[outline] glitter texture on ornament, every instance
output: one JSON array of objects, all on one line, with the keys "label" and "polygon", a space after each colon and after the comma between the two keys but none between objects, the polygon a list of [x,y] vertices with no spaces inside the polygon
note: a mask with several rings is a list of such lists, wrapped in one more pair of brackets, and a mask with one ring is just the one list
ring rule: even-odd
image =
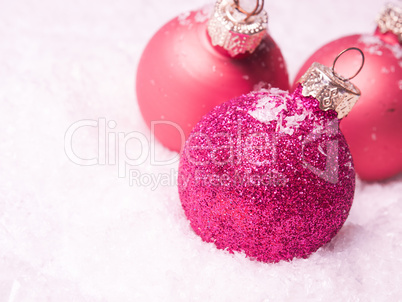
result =
[{"label": "glitter texture on ornament", "polygon": [[355,176],[351,155],[344,138],[338,127],[337,113],[332,110],[325,112],[320,110],[316,99],[301,95],[301,84],[292,95],[278,89],[267,90],[243,95],[217,107],[202,119],[193,130],[184,148],[179,168],[179,192],[183,207],[194,231],[205,241],[214,243],[218,248],[245,253],[248,257],[266,262],[273,262],[307,256],[329,241],[339,230],[347,218],[354,196]]}]

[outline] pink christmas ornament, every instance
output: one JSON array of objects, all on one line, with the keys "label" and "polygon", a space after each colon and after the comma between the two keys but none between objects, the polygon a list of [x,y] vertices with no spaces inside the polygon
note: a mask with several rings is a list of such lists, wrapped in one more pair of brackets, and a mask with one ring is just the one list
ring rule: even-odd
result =
[{"label": "pink christmas ornament", "polygon": [[346,220],[353,200],[355,185],[355,174],[351,155],[345,139],[338,127],[338,120],[346,115],[359,97],[359,90],[348,81],[333,73],[329,68],[316,63],[310,68],[293,94],[274,88],[240,96],[216,107],[197,124],[186,142],[181,158],[179,169],[179,192],[182,205],[194,231],[205,241],[212,242],[219,248],[234,252],[244,252],[248,257],[266,262],[274,262],[300,257],[306,257],[333,238]]},{"label": "pink christmas ornament", "polygon": [[[136,81],[136,88],[138,103],[144,119],[159,141],[171,150],[180,151],[186,138],[199,119],[217,105],[234,97],[252,91],[257,87],[271,85],[286,90],[290,88],[285,62],[280,50],[274,41],[267,33],[267,15],[258,1],[256,9],[250,13],[242,13],[238,1],[226,0],[218,0],[211,18],[208,10],[200,10],[181,15],[164,25],[150,40],[143,53],[139,63]],[[153,127],[151,122],[157,122]]]},{"label": "pink christmas ornament", "polygon": [[[402,8],[390,5],[384,11],[378,19],[378,26],[374,34],[354,35],[341,38],[327,44],[318,50],[307,60],[298,73],[297,78],[305,72],[314,61],[326,65],[331,64],[333,57],[347,46],[351,45],[360,48],[365,52],[366,60],[365,67],[354,82],[362,91],[362,97],[356,105],[355,109],[341,122],[340,127],[346,138],[353,156],[356,171],[361,179],[371,181],[382,180],[394,176],[402,171],[402,32]],[[337,62],[336,69],[343,74],[351,75],[359,62],[359,54],[350,52],[348,56],[344,56]],[[296,82],[293,87],[297,87]]]}]

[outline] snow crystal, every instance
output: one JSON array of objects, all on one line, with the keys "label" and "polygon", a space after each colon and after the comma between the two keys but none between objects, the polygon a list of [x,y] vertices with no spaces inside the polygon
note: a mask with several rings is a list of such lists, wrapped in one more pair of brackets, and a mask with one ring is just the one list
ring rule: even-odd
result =
[{"label": "snow crystal", "polygon": [[268,91],[271,87],[271,85],[270,84],[263,81],[262,81],[258,82],[258,83],[254,85],[253,90],[254,91]]},{"label": "snow crystal", "polygon": [[378,49],[378,46],[374,45],[372,46],[368,47],[367,46],[364,50],[369,53],[375,55],[381,56],[383,53],[382,51]]},{"label": "snow crystal", "polygon": [[304,120],[306,117],[306,115],[304,114],[297,115],[297,114],[293,116],[288,116],[284,119],[288,122],[285,124],[289,127],[298,127],[300,122]]},{"label": "snow crystal", "polygon": [[184,12],[180,14],[177,18],[179,22],[180,25],[185,26],[189,25],[191,22],[192,21],[188,18],[191,14],[191,12]]},{"label": "snow crystal", "polygon": [[379,37],[369,34],[364,34],[366,35],[361,35],[358,41],[363,43],[367,46],[380,45],[384,44],[383,43]]},{"label": "snow crystal", "polygon": [[284,134],[292,135],[294,133],[294,129],[293,128],[286,125],[285,127],[283,122],[283,118],[282,114],[279,118],[277,123],[276,132]]},{"label": "snow crystal", "polygon": [[363,51],[367,52],[371,54],[380,56],[382,55],[382,51],[379,49],[383,44],[383,43],[378,37],[370,35],[362,35],[359,39],[359,41],[365,44],[366,46]]},{"label": "snow crystal", "polygon": [[359,39],[360,42],[364,43],[366,47],[365,47],[364,51],[365,51],[372,54],[378,55],[382,55],[382,51],[378,49],[382,46],[385,47],[391,51],[395,57],[398,60],[402,58],[402,47],[398,44],[393,45],[386,43],[383,42],[379,37],[366,34],[368,35],[361,35]]},{"label": "snow crystal", "polygon": [[397,44],[393,45],[386,44],[386,46],[393,54],[398,60],[402,59],[402,48],[401,46]]},{"label": "snow crystal", "polygon": [[198,11],[197,12],[194,18],[195,22],[199,23],[203,23],[210,19],[209,18],[211,14],[213,9],[213,5],[205,5],[203,8]]},{"label": "snow crystal", "polygon": [[273,102],[271,102],[271,98],[267,97],[262,97],[258,102],[255,110],[248,112],[249,114],[258,120],[264,123],[268,123],[274,120],[278,120],[278,116],[281,111],[286,109],[286,105],[285,103],[278,106]]}]

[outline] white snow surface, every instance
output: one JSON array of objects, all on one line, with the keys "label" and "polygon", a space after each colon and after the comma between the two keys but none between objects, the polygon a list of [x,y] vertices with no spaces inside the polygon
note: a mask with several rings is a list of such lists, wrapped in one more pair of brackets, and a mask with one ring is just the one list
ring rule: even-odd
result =
[{"label": "white snow surface", "polygon": [[[134,87],[136,69],[141,53],[150,37],[167,21],[183,12],[210,4],[212,0],[174,0],[168,1],[144,0],[68,0],[18,1],[1,1],[0,18],[0,244],[0,302],[41,301],[260,301],[402,301],[402,175],[380,183],[368,183],[358,180],[353,207],[344,227],[333,240],[308,258],[272,264],[251,261],[241,254],[232,255],[204,242],[192,231],[181,207],[176,187],[177,167],[177,154],[169,151],[158,143],[148,144],[149,132],[139,113]],[[321,45],[339,37],[356,33],[374,32],[376,15],[387,0],[285,0],[281,1],[266,1],[270,32],[282,49],[292,78],[307,57]],[[64,148],[72,132],[74,140]]]}]

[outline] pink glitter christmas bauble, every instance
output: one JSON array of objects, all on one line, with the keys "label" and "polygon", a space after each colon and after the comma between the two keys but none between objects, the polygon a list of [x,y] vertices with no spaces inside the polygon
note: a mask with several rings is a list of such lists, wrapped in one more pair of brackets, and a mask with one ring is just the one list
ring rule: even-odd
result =
[{"label": "pink glitter christmas bauble", "polygon": [[312,97],[303,97],[300,85],[292,95],[278,89],[250,93],[234,99],[216,107],[196,125],[185,145],[179,167],[179,191],[182,205],[194,231],[205,241],[214,243],[218,248],[245,253],[248,257],[266,262],[273,262],[307,256],[331,240],[339,230],[347,218],[354,197],[355,175],[351,155],[344,137],[339,129],[336,111],[330,110],[325,112],[319,109],[318,101]]}]

